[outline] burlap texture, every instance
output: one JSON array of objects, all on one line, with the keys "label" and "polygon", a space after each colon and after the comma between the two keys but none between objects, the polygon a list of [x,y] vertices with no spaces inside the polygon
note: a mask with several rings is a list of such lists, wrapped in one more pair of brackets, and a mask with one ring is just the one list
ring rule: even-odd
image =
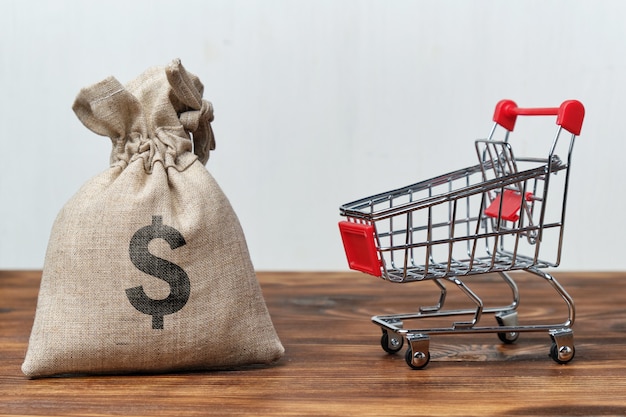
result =
[{"label": "burlap texture", "polygon": [[[35,319],[22,371],[31,377],[61,374],[159,372],[220,368],[276,361],[284,351],[275,331],[259,287],[240,224],[227,198],[204,166],[214,142],[210,124],[213,117],[211,104],[202,99],[203,85],[176,60],[166,68],[152,68],[124,87],[112,77],[80,91],[74,105],[75,113],[88,128],[101,135],[109,136],[113,143],[110,168],[85,184],[63,207],[53,226],[46,255]],[[133,292],[143,298],[143,311],[130,300]]]}]

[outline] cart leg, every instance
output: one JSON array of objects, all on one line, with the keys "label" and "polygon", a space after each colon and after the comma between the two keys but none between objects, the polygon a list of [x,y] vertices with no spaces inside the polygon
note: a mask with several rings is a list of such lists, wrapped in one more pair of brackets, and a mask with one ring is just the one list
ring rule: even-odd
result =
[{"label": "cart leg", "polygon": [[406,352],[405,359],[409,367],[413,369],[422,369],[426,367],[430,360],[429,343],[429,336],[425,334],[407,334],[406,338],[409,345]]},{"label": "cart leg", "polygon": [[469,321],[454,322],[453,325],[454,328],[470,328],[474,326],[479,320],[482,314],[483,309],[484,305],[482,300],[459,279],[455,277],[449,279],[456,284],[476,305],[476,310],[473,319]]},{"label": "cart leg", "polygon": [[447,290],[443,282],[438,279],[431,280],[438,286],[440,290],[440,294],[439,299],[437,304],[432,306],[424,306],[419,308],[419,312],[426,313],[436,312],[440,310],[443,306],[446,298]]},{"label": "cart leg", "polygon": [[568,310],[568,319],[562,324],[563,328],[571,328],[574,323],[575,317],[575,307],[573,299],[553,276],[545,272],[538,269],[532,268],[528,268],[527,271],[539,276],[547,280],[549,284],[553,287],[566,303]]},{"label": "cart leg", "polygon": [[519,304],[520,298],[519,290],[515,281],[511,278],[509,274],[505,272],[499,272],[498,274],[507,284],[510,288],[512,292],[512,296],[513,300],[508,309],[513,310],[517,308]]},{"label": "cart leg", "polygon": [[560,364],[565,364],[573,359],[575,352],[573,337],[573,331],[570,329],[564,328],[566,329],[556,329],[549,332],[553,342],[550,351],[550,357],[556,362]]}]

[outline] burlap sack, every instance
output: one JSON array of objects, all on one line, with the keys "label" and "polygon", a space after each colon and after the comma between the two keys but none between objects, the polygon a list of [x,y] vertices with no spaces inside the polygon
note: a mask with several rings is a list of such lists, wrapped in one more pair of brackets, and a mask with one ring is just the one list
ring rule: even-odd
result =
[{"label": "burlap sack", "polygon": [[210,122],[213,118],[212,105],[202,99],[203,85],[176,60],[167,67],[151,68],[124,87],[113,77],[81,90],[72,108],[84,125],[96,133],[110,137],[113,144],[110,168],[87,183],[64,206],[54,223],[45,260],[35,319],[22,371],[32,377],[60,374],[158,372],[220,368],[275,361],[285,352],[275,332],[251,263],[243,232],[231,205],[204,165],[214,144]]}]

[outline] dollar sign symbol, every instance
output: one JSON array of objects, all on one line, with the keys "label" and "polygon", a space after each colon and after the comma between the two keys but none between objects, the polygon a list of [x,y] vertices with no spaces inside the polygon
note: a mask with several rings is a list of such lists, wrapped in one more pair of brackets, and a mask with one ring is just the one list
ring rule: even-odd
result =
[{"label": "dollar sign symbol", "polygon": [[153,216],[151,225],[143,227],[132,236],[129,247],[130,260],[141,271],[163,280],[170,285],[170,293],[166,299],[152,299],[145,294],[142,286],[126,289],[126,294],[132,306],[141,312],[152,316],[152,329],[163,329],[163,316],[179,311],[187,302],[190,294],[190,282],[188,276],[180,266],[155,256],[148,251],[148,244],[154,239],[161,238],[167,242],[172,250],[187,244],[179,231],[172,227],[162,224],[162,216]]}]

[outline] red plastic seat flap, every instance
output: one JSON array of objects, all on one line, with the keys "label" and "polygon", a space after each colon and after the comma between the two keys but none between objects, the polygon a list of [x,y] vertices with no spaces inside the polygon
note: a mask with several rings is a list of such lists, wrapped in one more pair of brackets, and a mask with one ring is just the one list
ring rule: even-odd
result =
[{"label": "red plastic seat flap", "polygon": [[378,277],[382,277],[381,268],[381,262],[379,259],[374,236],[375,231],[373,225],[346,221],[340,221],[339,227],[347,259],[350,269],[356,270],[362,272]]},{"label": "red plastic seat flap", "polygon": [[[513,190],[505,189],[503,195],[499,193],[489,206],[484,211],[485,215],[494,218],[498,218],[500,213],[501,219],[514,222],[519,219],[519,213],[521,206],[521,194]],[[526,194],[526,200],[528,201],[532,199],[532,193],[528,192]]]}]

